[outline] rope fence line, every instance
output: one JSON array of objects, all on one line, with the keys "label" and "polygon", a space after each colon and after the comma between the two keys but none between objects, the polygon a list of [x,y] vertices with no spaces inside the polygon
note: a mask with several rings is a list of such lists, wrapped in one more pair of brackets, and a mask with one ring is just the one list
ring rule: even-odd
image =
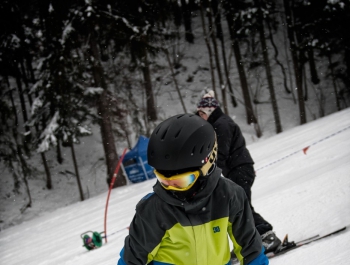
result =
[{"label": "rope fence line", "polygon": [[323,138],[322,138],[315,142],[305,147],[300,150],[295,151],[287,155],[269,163],[255,170],[255,172],[260,171],[263,169],[264,169],[282,161],[300,152],[301,151],[306,155],[307,152],[310,147],[315,145],[326,140],[339,134],[349,129],[350,129],[350,125],[346,127],[331,134]]}]

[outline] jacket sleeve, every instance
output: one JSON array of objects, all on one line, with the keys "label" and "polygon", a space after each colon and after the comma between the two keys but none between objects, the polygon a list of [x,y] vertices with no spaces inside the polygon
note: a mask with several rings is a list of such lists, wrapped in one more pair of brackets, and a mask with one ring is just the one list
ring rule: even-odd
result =
[{"label": "jacket sleeve", "polygon": [[233,226],[228,229],[229,234],[234,246],[234,251],[241,264],[242,265],[268,265],[268,260],[264,253],[261,238],[255,227],[253,218],[249,203],[244,190],[235,183],[231,182],[226,184],[231,186],[230,188],[234,194],[230,203],[232,209],[238,209],[231,212],[230,217],[230,222]]},{"label": "jacket sleeve", "polygon": [[117,265],[142,265],[150,263],[153,259],[154,255],[157,251],[162,238],[164,235],[164,230],[158,224],[161,222],[157,219],[161,217],[156,214],[157,210],[157,203],[152,200],[152,196],[147,195],[136,205],[136,212],[129,229],[129,235],[125,239],[124,247],[120,254],[120,259]]},{"label": "jacket sleeve", "polygon": [[258,257],[253,260],[252,261],[247,264],[249,265],[267,265],[269,264],[269,260],[268,259],[264,253],[265,250],[264,247]]},{"label": "jacket sleeve", "polygon": [[129,231],[129,235],[125,239],[124,247],[120,253],[120,259],[117,265],[132,265],[130,264],[136,265],[147,264],[148,254],[149,253],[146,248],[147,244],[146,243],[147,232],[141,218],[136,213],[130,225]]},{"label": "jacket sleeve", "polygon": [[124,248],[123,248],[120,253],[120,258],[117,264],[118,265],[127,265],[124,260],[123,258],[124,254]]}]

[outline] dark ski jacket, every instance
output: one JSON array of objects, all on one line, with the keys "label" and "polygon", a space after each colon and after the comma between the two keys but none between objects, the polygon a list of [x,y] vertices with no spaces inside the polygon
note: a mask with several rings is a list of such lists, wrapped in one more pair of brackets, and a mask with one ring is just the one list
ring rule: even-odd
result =
[{"label": "dark ski jacket", "polygon": [[125,244],[120,254],[118,265],[142,265],[146,264],[161,265],[230,265],[230,254],[229,237],[233,243],[235,253],[242,265],[267,265],[268,261],[264,253],[260,236],[256,230],[250,207],[243,189],[221,175],[221,169],[217,168],[212,174],[206,178],[206,183],[189,203],[178,199],[171,193],[167,191],[157,182],[153,188],[154,192],[144,197],[136,206],[136,213],[131,223],[129,233],[125,240]]},{"label": "dark ski jacket", "polygon": [[234,168],[244,164],[255,164],[246,146],[245,140],[239,127],[230,117],[223,113],[220,107],[217,107],[212,113],[209,117],[207,121],[212,125],[215,131],[217,136],[218,146],[218,159],[217,163],[219,167],[223,170],[223,175],[227,176],[230,171]]}]

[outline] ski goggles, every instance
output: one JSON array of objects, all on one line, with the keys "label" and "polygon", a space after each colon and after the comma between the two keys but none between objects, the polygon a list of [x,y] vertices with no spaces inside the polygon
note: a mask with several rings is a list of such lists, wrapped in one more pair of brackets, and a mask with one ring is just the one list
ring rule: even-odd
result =
[{"label": "ski goggles", "polygon": [[200,175],[201,175],[201,171],[199,170],[192,172],[187,172],[169,177],[166,177],[157,171],[155,169],[154,172],[158,180],[163,187],[164,189],[168,190],[181,191],[185,191],[191,188],[197,180]]},{"label": "ski goggles", "polygon": [[208,171],[212,168],[214,169],[216,167],[212,167],[216,161],[217,149],[217,143],[215,139],[215,143],[212,151],[205,160],[205,164],[197,171],[192,171],[179,174],[170,177],[166,177],[155,169],[154,172],[158,180],[164,189],[168,190],[181,191],[185,191],[190,189],[195,183],[200,176],[205,176],[212,173]]}]

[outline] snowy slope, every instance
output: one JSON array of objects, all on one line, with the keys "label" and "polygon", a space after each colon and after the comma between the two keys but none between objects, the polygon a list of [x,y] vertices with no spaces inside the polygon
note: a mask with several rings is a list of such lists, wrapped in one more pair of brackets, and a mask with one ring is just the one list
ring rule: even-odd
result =
[{"label": "snowy slope", "polygon": [[[257,211],[273,225],[276,233],[281,239],[287,232],[291,240],[299,240],[320,233],[326,233],[336,228],[350,224],[350,108],[302,126],[296,127],[266,140],[247,146],[256,162],[257,177],[253,187],[253,203]],[[116,264],[124,239],[128,232],[126,228],[132,219],[136,203],[145,195],[151,191],[156,180],[151,180],[143,183],[131,185],[113,190],[109,201],[107,234],[110,234],[108,242],[102,248],[88,252],[82,245],[80,234],[88,230],[103,231],[105,205],[107,193],[60,209],[19,225],[0,231],[0,264],[12,265],[21,264],[33,265],[72,264]],[[343,233],[311,244],[271,260],[270,264],[318,264],[350,264],[350,229]],[[302,150],[310,145],[305,155]]]}]

